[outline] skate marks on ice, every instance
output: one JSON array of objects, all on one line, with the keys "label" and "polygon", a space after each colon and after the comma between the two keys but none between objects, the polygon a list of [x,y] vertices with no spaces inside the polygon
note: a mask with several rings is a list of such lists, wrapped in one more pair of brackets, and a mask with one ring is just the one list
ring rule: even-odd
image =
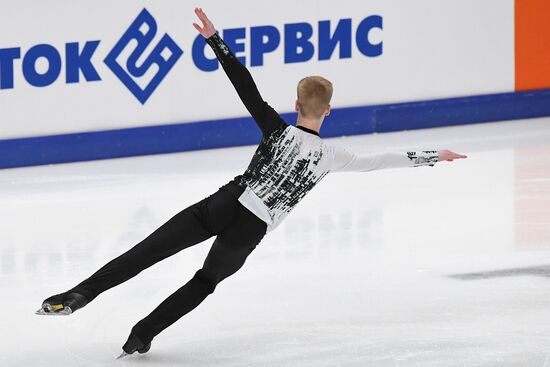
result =
[{"label": "skate marks on ice", "polygon": [[[277,367],[281,366],[298,367],[328,367],[343,365],[350,367],[362,367],[366,366],[385,367],[405,366],[410,367],[456,367],[473,366],[494,367],[541,366],[545,363],[546,353],[539,352],[526,356],[514,349],[503,351],[498,343],[492,340],[478,336],[471,338],[461,334],[446,334],[434,335],[434,328],[439,331],[444,330],[440,325],[424,328],[420,325],[417,327],[393,325],[388,329],[388,325],[375,325],[363,322],[349,323],[340,321],[336,323],[329,322],[324,325],[314,324],[304,324],[296,325],[291,329],[268,327],[244,333],[237,331],[231,336],[226,332],[211,333],[209,339],[204,339],[205,333],[195,338],[188,336],[165,338],[161,350],[150,356],[134,355],[115,362],[123,366],[135,366],[140,365],[202,367],[218,366],[245,367],[254,366]],[[480,354],[484,350],[489,352]]]},{"label": "skate marks on ice", "polygon": [[548,278],[550,278],[550,265],[541,265],[539,266],[521,267],[487,271],[467,273],[450,275],[449,277],[451,278],[463,280],[475,280],[496,278],[528,275],[533,276],[538,276]]}]

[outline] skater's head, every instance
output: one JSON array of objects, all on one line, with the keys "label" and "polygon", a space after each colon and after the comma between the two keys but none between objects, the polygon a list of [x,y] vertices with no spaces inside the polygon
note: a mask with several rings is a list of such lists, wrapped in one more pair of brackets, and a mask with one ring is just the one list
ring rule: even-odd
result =
[{"label": "skater's head", "polygon": [[312,121],[319,120],[320,124],[322,123],[324,117],[329,115],[330,111],[330,103],[333,92],[333,87],[331,82],[320,76],[310,76],[303,79],[298,83],[297,90],[297,98],[295,108],[299,115],[299,119]]}]

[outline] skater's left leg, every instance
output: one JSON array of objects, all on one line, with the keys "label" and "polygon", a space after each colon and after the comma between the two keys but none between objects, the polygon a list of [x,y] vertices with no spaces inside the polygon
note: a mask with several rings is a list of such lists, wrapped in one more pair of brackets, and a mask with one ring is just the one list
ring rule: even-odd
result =
[{"label": "skater's left leg", "polygon": [[45,300],[39,314],[69,314],[82,307],[103,292],[131,278],[152,265],[180,251],[203,241],[229,228],[238,219],[240,203],[231,193],[220,189],[215,193],[180,212],[134,247],[109,262],[91,276],[68,291],[50,297]]},{"label": "skater's left leg", "polygon": [[209,294],[213,293],[218,283],[238,271],[243,265],[246,259],[265,235],[267,225],[242,206],[240,216],[236,223],[228,230],[217,236],[202,267],[190,281],[170,296],[146,317],[135,325],[132,330],[132,334],[136,336],[146,345],[163,330],[199,305]]}]

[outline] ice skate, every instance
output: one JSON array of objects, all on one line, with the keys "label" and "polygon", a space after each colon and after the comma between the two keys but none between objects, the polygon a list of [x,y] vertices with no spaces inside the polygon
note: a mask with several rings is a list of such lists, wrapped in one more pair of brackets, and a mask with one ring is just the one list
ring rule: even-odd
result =
[{"label": "ice skate", "polygon": [[85,306],[88,302],[86,298],[81,294],[72,292],[73,293],[64,293],[52,296],[43,301],[42,306],[36,313],[38,315],[65,316],[69,315],[73,313],[77,310]]},{"label": "ice skate", "polygon": [[146,353],[150,350],[151,346],[151,341],[146,345],[136,336],[134,334],[130,334],[127,341],[122,348],[123,352],[117,359],[123,358],[137,351],[140,355]]}]

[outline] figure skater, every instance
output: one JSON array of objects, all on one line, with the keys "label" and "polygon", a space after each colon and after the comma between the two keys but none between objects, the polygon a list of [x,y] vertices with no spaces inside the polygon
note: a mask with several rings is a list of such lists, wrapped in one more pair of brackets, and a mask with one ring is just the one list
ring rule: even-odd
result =
[{"label": "figure skater", "polygon": [[295,109],[298,113],[296,127],[286,123],[272,107],[263,100],[248,70],[238,60],[216,31],[212,23],[200,7],[194,10],[202,25],[192,24],[213,50],[243,103],[261,130],[263,137],[246,171],[221,187],[218,191],[180,212],[142,241],[123,254],[109,262],[87,279],[66,292],[47,298],[38,313],[49,315],[68,315],[83,307],[103,292],[126,281],[154,264],[187,248],[215,236],[215,239],[203,265],[188,282],[166,299],[146,317],[134,325],[123,348],[123,356],[134,352],[145,353],[150,349],[153,338],[166,328],[199,305],[209,294],[213,293],[218,283],[239,270],[267,232],[272,231],[313,187],[330,172],[355,171],[369,171],[386,168],[432,165],[439,161],[450,161],[467,157],[447,150],[392,153],[359,156],[345,149],[329,145],[319,137],[319,131],[331,108],[330,103],[333,91],[332,83],[319,76],[309,76],[298,82]]}]

